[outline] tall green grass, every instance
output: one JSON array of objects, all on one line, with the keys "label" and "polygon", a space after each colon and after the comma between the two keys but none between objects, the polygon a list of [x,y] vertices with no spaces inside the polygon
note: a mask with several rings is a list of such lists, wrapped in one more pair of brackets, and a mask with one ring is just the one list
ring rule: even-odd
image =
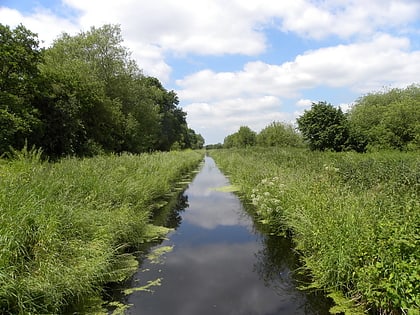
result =
[{"label": "tall green grass", "polygon": [[287,234],[292,236],[297,250],[300,254],[303,267],[312,278],[312,282],[305,286],[328,291],[338,304],[330,312],[364,313],[368,308],[371,313],[390,314],[418,314],[420,304],[420,155],[413,153],[387,152],[371,154],[312,152],[296,149],[267,149],[255,148],[246,150],[216,150],[211,152],[217,163],[231,178],[233,183],[240,186],[244,198],[255,205],[258,218],[276,234]]},{"label": "tall green grass", "polygon": [[39,152],[19,152],[12,160],[0,160],[0,314],[42,314],[61,313],[66,306],[76,304],[87,297],[98,295],[106,282],[123,280],[136,265],[135,257],[131,253],[142,243],[156,236],[157,229],[148,223],[157,201],[167,196],[182,175],[195,169],[202,158],[202,153],[191,151],[136,155],[100,156],[88,159],[64,159],[56,163],[41,162]]}]

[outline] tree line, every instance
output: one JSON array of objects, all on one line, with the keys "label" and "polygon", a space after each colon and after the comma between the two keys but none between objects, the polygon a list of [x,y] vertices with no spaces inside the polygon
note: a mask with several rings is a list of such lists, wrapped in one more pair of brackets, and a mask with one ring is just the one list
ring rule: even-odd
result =
[{"label": "tree line", "polygon": [[302,137],[294,127],[290,124],[278,122],[273,122],[258,133],[252,130],[247,126],[241,126],[238,131],[226,137],[222,147],[227,148],[240,148],[252,146],[275,146],[296,147],[300,147],[304,146]]},{"label": "tree line", "polygon": [[370,93],[359,98],[347,113],[325,101],[312,104],[311,109],[307,110],[296,120],[297,128],[289,124],[274,122],[266,127],[258,134],[246,126],[241,126],[237,132],[228,136],[224,140],[223,147],[227,148],[234,147],[244,147],[257,145],[264,146],[275,146],[296,147],[307,146],[312,150],[327,151],[354,151],[361,152],[383,150],[389,150],[412,151],[420,149],[420,85],[413,84],[403,89],[395,88],[379,92]]},{"label": "tree line", "polygon": [[106,25],[72,36],[65,33],[58,37],[48,49],[40,48],[37,35],[21,25],[13,29],[0,23],[0,155],[8,152],[11,148],[19,149],[26,145],[40,147],[48,157],[58,158],[66,155],[87,156],[110,152],[125,152],[138,153],[158,150],[165,151],[173,149],[200,148],[204,145],[204,138],[188,127],[186,120],[186,114],[179,106],[179,101],[175,92],[166,90],[157,78],[145,76],[134,60],[130,56],[130,52],[122,45],[123,39],[119,25]]}]

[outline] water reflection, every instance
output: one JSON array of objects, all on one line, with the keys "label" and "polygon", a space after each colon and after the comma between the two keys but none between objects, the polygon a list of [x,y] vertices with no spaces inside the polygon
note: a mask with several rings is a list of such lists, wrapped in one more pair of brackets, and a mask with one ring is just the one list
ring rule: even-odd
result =
[{"label": "water reflection", "polygon": [[286,292],[295,296],[297,300],[304,301],[301,305],[301,310],[303,314],[329,314],[329,309],[332,305],[332,301],[320,292],[296,291],[296,287],[309,284],[307,276],[298,273],[299,267],[299,260],[296,252],[292,250],[293,247],[292,240],[289,238],[263,234],[262,245],[256,254],[257,261],[254,266],[254,271],[258,274],[265,285],[280,294],[284,294]]},{"label": "water reflection", "polygon": [[227,193],[213,192],[207,196],[209,197],[194,197],[194,207],[200,209],[200,211],[189,211],[184,214],[183,219],[190,224],[198,226],[207,229],[214,229],[220,226],[237,226],[235,225],[248,226],[252,225],[249,218],[238,215],[242,208],[238,204],[237,197],[232,196],[222,199],[218,197],[214,197],[215,194],[225,194]]},{"label": "water reflection", "polygon": [[181,193],[171,200],[167,205],[156,212],[152,218],[152,220],[155,225],[162,226],[175,229],[178,228],[182,221],[182,217],[181,214],[185,209],[189,207],[188,200],[188,195]]},{"label": "water reflection", "polygon": [[218,188],[229,185],[229,182],[216,166],[212,158],[206,157],[205,163],[203,169],[196,177],[194,181],[188,189],[186,193],[192,202],[195,209],[199,211],[189,211],[184,214],[183,219],[189,223],[207,229],[213,229],[219,226],[234,226],[238,225],[251,227],[252,223],[249,217],[240,215],[243,211],[242,206],[238,199],[234,194],[217,191],[216,188]]},{"label": "water reflection", "polygon": [[[150,280],[157,276],[163,278],[163,285],[157,288],[153,294],[141,294],[128,301],[135,304],[131,307],[128,314],[279,314],[287,310],[288,314],[299,314],[301,306],[298,302],[301,297],[298,291],[295,297],[288,292],[284,297],[279,291],[269,290],[253,271],[255,258],[254,254],[258,249],[259,244],[254,242],[246,243],[232,243],[208,244],[204,246],[176,248],[167,258],[161,272],[156,273],[149,273]],[[146,268],[152,268],[148,264]]]},{"label": "water reflection", "polygon": [[153,292],[136,292],[126,297],[125,302],[132,305],[126,314],[180,314],[184,315],[231,314],[328,314],[328,308],[325,302],[318,309],[308,296],[297,290],[289,271],[295,264],[295,258],[291,255],[290,244],[281,243],[278,239],[265,236],[256,232],[251,219],[245,212],[240,201],[234,194],[217,191],[213,188],[228,185],[228,181],[218,169],[211,158],[206,157],[204,166],[184,194],[184,206],[189,206],[184,212],[176,211],[174,222],[179,225],[160,246],[174,246],[173,252],[167,254],[163,265],[155,265],[146,260],[132,280],[132,287],[144,285],[148,280],[162,279],[161,286],[155,287]]}]

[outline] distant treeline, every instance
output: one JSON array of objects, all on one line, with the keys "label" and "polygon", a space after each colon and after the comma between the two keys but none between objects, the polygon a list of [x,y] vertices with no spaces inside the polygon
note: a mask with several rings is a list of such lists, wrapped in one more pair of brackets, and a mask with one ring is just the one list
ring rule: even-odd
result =
[{"label": "distant treeline", "polygon": [[156,78],[145,76],[122,44],[123,40],[119,26],[105,25],[99,28],[92,27],[89,31],[80,33],[74,36],[64,33],[47,49],[40,48],[37,36],[21,24],[13,29],[0,23],[0,155],[8,152],[11,148],[20,149],[26,145],[41,148],[47,156],[55,158],[68,155],[89,156],[105,152],[125,152],[138,153],[158,150],[165,151],[173,149],[200,148],[204,145],[204,139],[187,125],[185,112],[178,106],[179,102],[175,92],[166,90]]},{"label": "distant treeline", "polygon": [[370,93],[358,99],[347,113],[336,107],[326,102],[313,103],[311,109],[306,111],[297,120],[297,128],[285,123],[275,122],[266,127],[258,134],[246,126],[242,126],[237,132],[226,137],[223,144],[214,145],[210,148],[240,148],[258,145],[267,147],[272,146],[295,147],[308,146],[311,150],[328,151],[354,151],[361,152],[383,150],[391,150],[412,151],[420,149],[420,87],[417,83],[402,89],[395,88],[381,92]]}]

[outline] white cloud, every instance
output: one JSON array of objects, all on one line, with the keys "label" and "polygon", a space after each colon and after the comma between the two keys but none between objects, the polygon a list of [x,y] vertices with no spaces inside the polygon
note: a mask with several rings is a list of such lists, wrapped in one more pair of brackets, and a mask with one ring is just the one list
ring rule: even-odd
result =
[{"label": "white cloud", "polygon": [[403,86],[417,81],[420,62],[420,51],[409,52],[410,43],[408,39],[394,37],[383,34],[378,36],[371,41],[323,48],[307,52],[296,57],[294,61],[284,63],[280,65],[273,65],[259,61],[247,63],[241,71],[235,72],[221,72],[217,73],[210,70],[204,70],[181,79],[176,82],[181,87],[179,94],[181,98],[196,101],[228,99],[241,96],[272,95],[285,98],[296,97],[302,89],[307,89],[319,86],[340,87],[350,87],[359,92],[369,91],[373,88],[379,88],[390,83]]},{"label": "white cloud", "polygon": [[244,15],[240,7],[234,4],[223,0],[179,1],[164,0],[156,1],[135,1],[131,0],[115,1],[92,0],[88,1],[82,0],[65,0],[68,5],[78,9],[81,13],[80,21],[82,26],[99,25],[106,23],[122,23],[125,31],[125,37],[129,40],[136,40],[154,44],[166,51],[176,52],[182,54],[188,53],[207,54],[239,53],[252,55],[262,52],[265,46],[265,40],[264,35],[254,29],[255,22],[251,15]]},{"label": "white cloud", "polygon": [[245,99],[241,98],[228,99],[216,102],[202,103],[191,103],[182,108],[187,112],[190,126],[195,130],[203,135],[208,143],[222,142],[226,135],[234,133],[242,126],[248,126],[254,131],[258,132],[271,122],[276,121],[291,122],[295,119],[294,115],[281,110],[283,109],[279,98],[272,96],[262,96],[258,97]]},{"label": "white cloud", "polygon": [[[61,9],[70,9],[77,12],[77,18],[70,20],[64,17],[58,16],[56,12],[38,7],[32,13],[22,14],[4,7],[0,8],[0,21],[10,25],[16,25],[21,22],[30,29],[38,33],[47,45],[63,31],[73,33],[81,29],[86,31],[91,25],[99,26],[105,23],[116,23],[122,25],[123,35],[139,64],[147,73],[166,80],[171,72],[171,68],[165,61],[165,54],[170,53],[185,55],[191,53],[203,55],[237,54],[250,55],[257,55],[265,51],[267,44],[267,39],[264,33],[264,28],[277,27],[286,32],[293,32],[305,37],[316,38],[324,38],[331,35],[346,37],[374,34],[379,30],[400,29],[409,22],[418,19],[420,14],[420,2],[410,0],[374,0],[370,1],[348,0],[326,0],[321,2],[306,0],[284,1],[258,0],[203,0],[199,1],[189,0],[161,0],[157,1],[137,0],[106,1],[102,0],[63,0]],[[269,78],[275,69],[266,66],[263,70]],[[306,80],[312,81],[312,77],[295,78],[304,86]],[[261,64],[249,64],[248,67],[265,67]],[[285,64],[283,72],[288,72]],[[262,87],[267,85],[262,81]],[[286,89],[284,93],[291,92]]]},{"label": "white cloud", "polygon": [[50,10],[38,8],[31,13],[22,14],[17,11],[6,8],[0,8],[0,19],[3,23],[13,26],[22,23],[31,30],[39,34],[39,38],[44,40],[47,46],[62,32],[75,33],[80,30],[86,31],[92,26],[100,26],[107,23],[116,24],[121,24],[123,36],[140,67],[144,69],[146,74],[155,76],[164,81],[168,79],[171,71],[170,67],[165,61],[165,53],[171,53],[182,55],[193,53],[204,55],[238,54],[255,55],[264,51],[266,44],[264,34],[254,29],[255,21],[251,14],[244,12],[234,3],[229,4],[222,0],[188,1],[173,1],[169,0],[151,1],[141,1],[125,0],[119,1],[87,0],[63,0],[66,6],[78,12],[77,20],[73,22],[58,16]]},{"label": "white cloud", "polygon": [[368,42],[357,43],[324,48],[297,56],[293,64],[296,72],[305,74],[315,79],[311,83],[312,86],[321,85],[325,85],[333,87],[351,87],[358,91],[366,91],[366,86],[370,91],[372,87],[379,87],[389,83],[406,85],[417,80],[417,76],[413,68],[420,64],[420,51],[409,52],[410,43],[408,39],[393,37],[389,35],[383,34],[374,38]]},{"label": "white cloud", "polygon": [[47,9],[37,8],[31,15],[25,15],[16,10],[5,7],[0,7],[0,19],[1,23],[8,25],[14,28],[21,23],[27,28],[33,32],[38,34],[38,37],[41,42],[41,46],[48,46],[64,31],[71,33],[75,33],[79,31],[78,25],[66,18],[56,16],[53,12]]},{"label": "white cloud", "polygon": [[302,36],[310,38],[318,39],[333,35],[342,38],[348,38],[354,36],[358,37],[376,33],[379,30],[399,29],[404,26],[409,22],[416,21],[420,15],[420,2],[409,0],[372,0],[368,1],[352,0],[326,0],[324,1],[297,0],[293,1],[273,1],[261,8],[265,15],[276,18],[280,29],[287,32],[294,32]]},{"label": "white cloud", "polygon": [[298,56],[292,61],[277,65],[268,64],[261,61],[251,62],[245,65],[241,71],[233,72],[216,72],[209,70],[204,70],[186,77],[176,82],[181,88],[178,92],[179,96],[188,105],[184,107],[188,114],[189,120],[194,122],[194,127],[206,134],[219,134],[222,129],[225,135],[236,132],[240,125],[246,125],[257,131],[272,121],[293,121],[301,112],[289,113],[280,106],[283,99],[294,99],[297,106],[309,106],[311,101],[306,99],[296,99],[306,90],[325,87],[336,88],[349,88],[358,93],[364,93],[379,89],[386,85],[399,86],[405,86],[417,81],[420,62],[420,51],[410,51],[410,43],[408,39],[394,37],[384,34],[379,34],[370,41],[351,44],[328,47],[310,51]]},{"label": "white cloud", "polygon": [[310,108],[312,104],[314,101],[307,99],[299,99],[296,103],[295,105],[298,107],[303,108]]},{"label": "white cloud", "polygon": [[125,40],[124,45],[132,52],[131,56],[137,63],[145,72],[145,74],[158,78],[163,82],[169,81],[170,75],[172,71],[171,66],[166,63],[164,55],[162,49],[156,46],[156,45],[133,41],[131,40]]},{"label": "white cloud", "polygon": [[352,103],[342,103],[338,105],[339,109],[340,107],[343,112],[348,112],[354,104]]}]

